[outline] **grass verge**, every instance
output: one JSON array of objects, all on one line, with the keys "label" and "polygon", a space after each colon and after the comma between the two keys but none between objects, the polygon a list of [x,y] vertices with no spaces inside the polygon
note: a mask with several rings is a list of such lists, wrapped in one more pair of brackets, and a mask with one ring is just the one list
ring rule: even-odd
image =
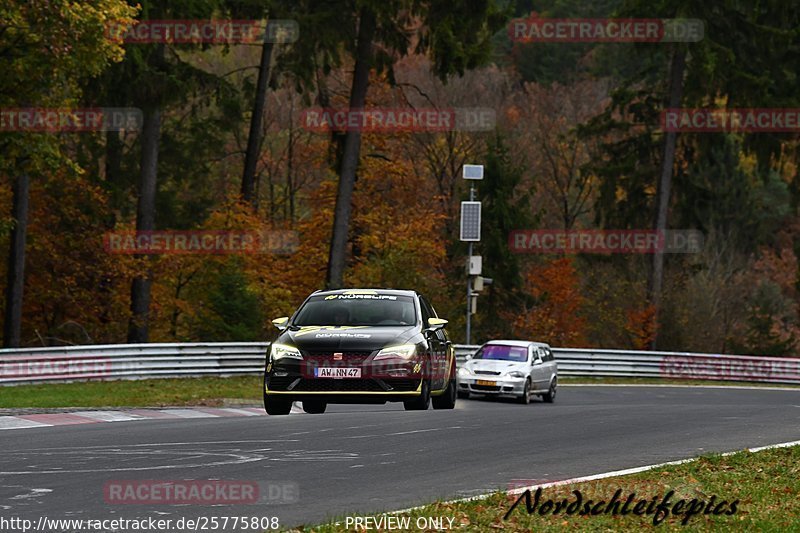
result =
[{"label": "grass verge", "polygon": [[[440,502],[391,516],[409,519],[410,531],[434,530],[416,527],[417,520],[434,517],[452,518],[452,530],[465,531],[537,531],[552,532],[576,529],[582,531],[639,531],[643,529],[666,531],[800,531],[800,445],[757,452],[741,452],[730,455],[710,455],[685,464],[667,466],[636,474],[561,486],[544,488],[534,512],[529,515],[523,499],[508,518],[503,518],[518,497],[499,492],[480,500],[448,503]],[[609,502],[619,488],[623,506],[630,493],[635,493],[627,515],[600,514],[579,516],[584,505],[578,505],[574,514],[567,514],[567,505],[557,514],[553,514],[553,508],[541,515],[547,500],[575,502],[578,496],[572,491],[580,491],[583,504],[591,499],[595,505],[602,501]],[[630,512],[639,500],[647,500],[648,504],[656,496],[659,503],[669,491],[674,491],[669,504],[669,516],[657,525],[652,524],[655,512],[647,514],[647,507],[642,506],[643,516],[638,516]],[[360,530],[353,527],[347,528],[343,517],[338,525],[334,522],[317,526],[297,528],[289,531],[323,533]],[[694,500],[702,509],[686,520],[686,511]],[[678,515],[672,512],[679,500],[686,501],[682,509],[677,507]],[[733,501],[737,501],[735,513],[730,513]],[[388,515],[372,515],[376,521]],[[599,507],[591,506],[602,511],[608,504]],[[709,514],[705,513],[713,498]],[[531,504],[537,501],[532,493]]]},{"label": "grass verge", "polygon": [[262,376],[238,376],[227,378],[212,377],[169,379],[128,380],[102,382],[98,381],[61,384],[23,385],[3,388],[0,397],[0,408],[19,408],[36,407],[41,408],[64,407],[150,407],[192,405],[221,406],[225,398],[251,400],[255,403],[262,402]]},{"label": "grass verge", "polygon": [[[229,378],[209,377],[196,378],[101,381],[60,384],[27,385],[0,387],[0,408],[108,407],[149,407],[188,405],[221,406],[224,399],[239,399],[260,403],[262,399],[262,376],[238,376]],[[754,385],[745,383],[687,380],[670,380],[631,378],[589,378],[560,376],[560,384],[666,384],[689,385]],[[769,383],[755,386],[770,387]]]}]

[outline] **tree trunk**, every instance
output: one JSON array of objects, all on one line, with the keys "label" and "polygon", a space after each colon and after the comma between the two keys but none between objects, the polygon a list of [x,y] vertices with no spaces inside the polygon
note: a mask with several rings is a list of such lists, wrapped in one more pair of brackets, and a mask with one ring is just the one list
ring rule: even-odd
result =
[{"label": "tree trunk", "polygon": [[7,348],[19,347],[21,340],[21,328],[24,280],[25,253],[29,200],[29,176],[25,171],[16,177],[13,186],[12,214],[14,221],[14,228],[11,234],[8,265],[4,327],[3,346]]},{"label": "tree trunk", "polygon": [[[112,208],[115,210],[120,207],[119,200],[121,195],[119,191],[120,185],[121,172],[124,145],[118,131],[108,131],[106,134],[106,156],[104,174],[107,187],[112,196]],[[114,226],[115,220],[111,220],[109,228]]]},{"label": "tree trunk", "polygon": [[[346,251],[351,211],[352,198],[360,152],[361,132],[356,130],[350,130],[346,133],[341,164],[341,169],[335,209],[327,275],[327,285],[329,289],[342,287],[346,260]],[[375,14],[365,6],[361,12],[359,27],[355,66],[349,105],[350,110],[364,109],[372,59],[372,43],[376,28]]]},{"label": "tree trunk", "polygon": [[273,47],[273,43],[265,41],[262,47],[262,52],[257,83],[257,90],[250,125],[244,169],[241,186],[241,196],[244,201],[251,204],[256,209],[257,201],[255,180],[256,170],[262,139],[261,132],[263,125],[263,116],[266,103],[267,90],[271,69],[271,62]]},{"label": "tree trunk", "polygon": [[295,138],[294,135],[294,126],[293,122],[294,116],[294,103],[292,99],[290,106],[289,137],[288,139],[286,189],[287,195],[289,228],[294,228],[295,200],[295,196],[293,175],[294,167],[293,163]]},{"label": "tree trunk", "polygon": [[[329,164],[333,171],[339,174],[341,170],[341,162],[344,145],[345,132],[331,128],[327,152],[327,159]],[[330,109],[330,97],[329,92],[325,84],[324,78],[317,78],[318,94],[318,101],[321,109]]]},{"label": "tree trunk", "polygon": [[[655,230],[664,238],[667,224],[677,136],[677,132],[672,131],[665,134],[664,147],[664,153],[657,195],[657,211],[655,223]],[[663,282],[664,258],[664,251],[660,246],[653,255],[653,265],[649,288],[651,305],[655,308],[654,318],[656,325],[651,348],[656,350],[659,329],[658,324]],[[669,92],[669,107],[674,108],[679,107],[682,97],[684,73],[686,60],[686,51],[682,47],[673,51],[670,69]]]},{"label": "tree trunk", "polygon": [[[157,171],[161,117],[161,109],[157,107],[145,110],[143,130],[141,136],[142,151],[141,160],[139,192],[137,211],[137,232],[155,230],[155,218],[157,178]],[[128,332],[128,343],[141,343],[148,342],[149,336],[149,319],[150,297],[152,278],[152,269],[148,266],[146,273],[133,279],[131,290],[131,316]],[[144,260],[149,262],[149,257]]]}]

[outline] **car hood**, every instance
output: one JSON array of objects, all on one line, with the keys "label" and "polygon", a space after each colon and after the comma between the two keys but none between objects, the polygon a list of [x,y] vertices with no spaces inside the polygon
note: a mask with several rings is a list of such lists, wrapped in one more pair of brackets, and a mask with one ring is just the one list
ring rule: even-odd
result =
[{"label": "car hood", "polygon": [[464,366],[473,372],[479,370],[497,372],[503,373],[515,370],[525,370],[527,363],[498,360],[479,360],[470,360],[466,362]]},{"label": "car hood", "polygon": [[288,344],[307,351],[373,351],[388,346],[406,343],[412,340],[419,329],[415,326],[307,326],[295,331],[286,330],[275,341],[279,343]]}]

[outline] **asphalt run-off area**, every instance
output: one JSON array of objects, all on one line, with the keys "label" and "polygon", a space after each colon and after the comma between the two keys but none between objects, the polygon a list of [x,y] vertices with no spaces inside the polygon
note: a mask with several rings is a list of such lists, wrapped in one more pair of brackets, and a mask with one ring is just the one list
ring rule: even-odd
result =
[{"label": "asphalt run-off area", "polygon": [[[512,480],[557,480],[800,439],[800,391],[736,388],[562,386],[554,405],[536,401],[527,406],[504,401],[460,400],[453,411],[405,412],[400,404],[366,406],[332,405],[325,415],[168,417],[110,423],[59,425],[0,431],[0,510],[4,517],[109,519],[114,518],[168,518],[226,516],[277,517],[281,527],[318,523],[330,518],[401,509],[441,499],[466,497],[508,488]],[[132,480],[168,482],[178,480],[226,480],[263,487],[258,501],[213,505],[122,502],[109,497],[108,486]]]}]

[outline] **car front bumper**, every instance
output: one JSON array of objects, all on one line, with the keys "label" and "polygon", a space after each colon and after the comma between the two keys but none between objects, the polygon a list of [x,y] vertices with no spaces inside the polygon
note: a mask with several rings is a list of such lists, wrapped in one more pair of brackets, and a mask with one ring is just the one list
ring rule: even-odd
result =
[{"label": "car front bumper", "polygon": [[325,378],[315,377],[313,369],[306,361],[286,359],[271,363],[266,370],[264,393],[300,402],[305,399],[323,401],[329,403],[384,403],[388,401],[402,401],[417,398],[422,394],[423,376],[418,366],[415,370],[416,361],[398,363],[393,361],[376,363],[371,361],[345,362],[337,364],[326,362],[323,366],[341,366],[349,368],[358,367],[362,373],[360,378]]},{"label": "car front bumper", "polygon": [[[523,395],[526,378],[515,378],[499,376],[495,376],[479,377],[474,375],[467,377],[463,377],[459,374],[458,379],[458,391],[463,393],[467,392],[471,393],[500,396],[517,397]],[[491,385],[486,382],[494,383]]]}]

